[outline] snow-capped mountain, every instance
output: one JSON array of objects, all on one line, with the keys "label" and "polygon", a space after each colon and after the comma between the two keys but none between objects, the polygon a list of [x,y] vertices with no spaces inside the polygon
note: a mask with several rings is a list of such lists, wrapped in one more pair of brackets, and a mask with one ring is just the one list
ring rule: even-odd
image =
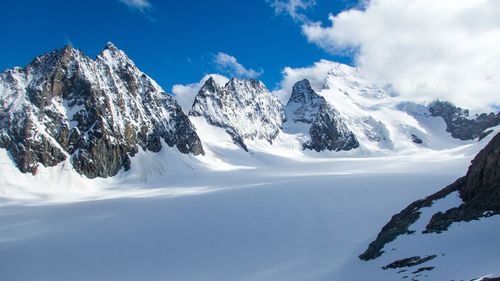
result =
[{"label": "snow-capped mountain", "polygon": [[90,178],[113,176],[122,168],[128,169],[130,165],[129,157],[138,152],[139,148],[157,152],[162,148],[162,141],[171,146],[175,146],[183,153],[203,154],[201,143],[191,123],[173,98],[169,96],[150,78],[138,69],[125,53],[115,47],[112,43],[108,43],[103,51],[93,60],[80,51],[69,46],[38,57],[25,68],[16,68],[6,71],[0,75],[0,147],[7,149],[21,171],[35,173],[38,165],[52,166],[69,159],[76,170]]},{"label": "snow-capped mountain", "polygon": [[243,149],[248,150],[244,140],[262,139],[272,143],[280,131],[284,117],[282,107],[277,98],[269,92],[264,84],[260,81],[252,79],[241,79],[233,78],[225,85],[220,85],[211,76],[201,88],[196,96],[191,110],[189,115],[194,116],[202,116],[211,124],[225,129],[228,134],[232,137],[234,142],[241,146]]},{"label": "snow-capped mountain", "polygon": [[[468,140],[479,138],[485,129],[500,124],[500,113],[481,114],[475,117],[469,117],[467,111],[446,102],[438,101],[428,104],[416,103],[403,100],[389,88],[382,88],[362,77],[356,68],[333,62],[322,61],[319,70],[314,70],[315,76],[302,75],[308,79],[295,83],[291,89],[291,95],[285,108],[287,122],[284,126],[285,131],[295,123],[312,123],[316,117],[322,105],[329,105],[324,107],[333,114],[320,114],[323,118],[327,116],[336,122],[322,122],[330,124],[319,129],[314,123],[310,128],[310,132],[306,132],[302,147],[311,148],[309,144],[315,142],[313,138],[325,140],[325,136],[331,135],[337,138],[343,136],[347,140],[352,140],[345,150],[360,148],[364,152],[397,151],[422,148],[439,149],[459,145],[460,141],[451,139]],[[341,150],[336,146],[320,146],[314,150]],[[339,132],[327,132],[328,128],[341,128]]]},{"label": "snow-capped mountain", "polygon": [[294,121],[295,122],[301,122],[309,124],[313,123],[317,116],[319,112],[322,105],[326,104],[325,99],[321,96],[317,95],[315,91],[311,87],[309,80],[304,79],[295,83],[292,89],[292,93],[286,105],[285,112],[286,110],[286,118]]},{"label": "snow-capped mountain", "polygon": [[311,124],[309,128],[309,140],[303,144],[303,148],[319,151],[328,150],[335,151],[356,149],[359,145],[355,136],[346,125],[337,111],[331,105],[327,103],[324,97],[318,95],[312,88],[308,80],[304,79],[294,84],[290,98],[285,108],[286,118],[296,123],[302,123]]},{"label": "snow-capped mountain", "polygon": [[[24,68],[17,68],[0,73],[0,222],[0,272],[10,280],[111,280],[285,280],[289,281],[370,280],[469,280],[489,275],[498,276],[498,189],[498,127],[498,113],[468,116],[466,111],[444,102],[428,104],[402,100],[388,88],[382,88],[364,79],[354,67],[324,61],[314,75],[295,76],[278,91],[271,92],[258,80],[205,76],[200,82],[179,87],[175,98],[167,94],[114,45],[110,44],[96,58],[91,59],[70,46],[41,56]],[[493,138],[494,142],[478,155],[467,175],[442,191],[438,190],[466,172],[469,161]],[[435,194],[411,205],[391,220],[391,216],[410,203],[428,194]],[[374,240],[363,259],[358,256]],[[377,239],[381,224],[388,223]]]},{"label": "snow-capped mountain", "polygon": [[130,158],[141,150],[159,152],[163,142],[183,153],[204,154],[202,142],[189,118],[201,118],[212,126],[223,129],[231,138],[233,142],[245,150],[262,151],[262,141],[274,148],[286,148],[283,153],[299,153],[303,150],[324,151],[344,151],[359,150],[358,154],[389,153],[405,150],[450,148],[464,143],[451,137],[466,140],[479,137],[485,129],[500,123],[500,114],[483,114],[474,118],[467,116],[467,111],[443,102],[435,102],[428,106],[399,100],[391,93],[361,78],[356,69],[342,64],[330,63],[323,73],[295,81],[285,105],[281,103],[278,94],[269,92],[263,82],[253,79],[221,79],[207,78],[197,92],[187,117],[173,97],[165,93],[158,84],[138,69],[123,51],[108,43],[103,51],[94,59],[69,46],[38,57],[25,67],[8,70],[0,75],[0,147],[6,148],[21,171],[35,173],[39,165],[50,167],[67,161],[77,172],[90,178],[114,176],[123,168],[127,170],[131,164]]}]

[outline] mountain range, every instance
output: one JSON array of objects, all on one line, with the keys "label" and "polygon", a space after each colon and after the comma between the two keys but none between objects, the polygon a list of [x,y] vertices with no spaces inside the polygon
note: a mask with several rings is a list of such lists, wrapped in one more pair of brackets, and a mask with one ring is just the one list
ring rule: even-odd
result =
[{"label": "mountain range", "polygon": [[169,95],[153,80],[138,69],[125,53],[110,42],[94,60],[70,46],[37,57],[26,67],[7,70],[0,75],[0,147],[7,149],[21,172],[35,173],[39,164],[49,168],[69,159],[76,171],[90,178],[114,176],[122,169],[129,170],[131,159],[140,149],[158,152],[162,147],[162,142],[184,153],[196,155],[204,154],[203,146],[188,116],[202,117],[210,124],[224,129],[239,146],[248,152],[247,141],[263,140],[272,144],[280,133],[296,134],[302,150],[335,151],[361,149],[371,151],[426,147],[431,149],[438,147],[432,132],[424,124],[429,117],[442,117],[452,137],[462,140],[472,140],[485,135],[484,130],[500,124],[500,113],[485,113],[471,117],[467,111],[444,101],[436,101],[428,105],[405,102],[394,102],[387,93],[357,76],[355,69],[345,65],[335,64],[320,87],[315,91],[308,80],[297,81],[285,105],[258,80],[232,78],[223,86],[210,77],[199,90],[188,114],[183,112],[173,96]]},{"label": "mountain range", "polygon": [[[315,79],[298,79],[289,90],[270,91],[263,82],[255,79],[227,78],[216,75],[208,75],[202,79],[189,106],[179,104],[185,98],[167,93],[152,79],[140,70],[124,52],[109,42],[94,60],[70,45],[39,56],[26,66],[7,70],[0,74],[0,140],[2,173],[0,183],[16,196],[36,182],[50,190],[53,185],[98,186],[144,185],[153,188],[169,184],[181,189],[188,185],[196,187],[185,192],[204,193],[211,186],[258,186],[273,183],[280,188],[295,187],[297,181],[304,186],[325,184],[323,177],[335,175],[341,183],[354,174],[353,185],[372,186],[363,176],[376,174],[384,176],[381,185],[390,185],[389,181],[406,182],[399,176],[406,173],[418,181],[406,184],[412,187],[411,201],[424,195],[418,190],[423,185],[425,176],[442,173],[430,186],[446,183],[449,173],[455,177],[473,156],[478,152],[466,174],[447,187],[410,204],[390,220],[370,242],[362,235],[364,251],[356,247],[354,266],[361,260],[394,279],[424,280],[445,257],[445,252],[437,252],[435,243],[450,229],[449,236],[464,240],[464,236],[454,236],[461,222],[482,221],[500,213],[499,160],[499,138],[500,112],[473,114],[446,101],[419,102],[404,100],[387,89],[365,79],[355,67],[328,61],[329,70]],[[337,276],[365,281],[366,272],[357,279],[349,262],[343,261],[346,265]],[[390,203],[398,200],[371,190],[370,197]],[[472,273],[477,277],[485,276],[481,270],[492,268],[485,265]],[[451,262],[440,265],[448,271],[458,255],[451,255]],[[309,209],[300,209],[296,216],[308,217]],[[458,246],[444,243],[446,250]],[[497,262],[499,257],[492,254],[487,256]],[[357,194],[344,202],[355,202]],[[356,194],[354,187],[345,194]],[[398,189],[391,189],[398,194],[404,194]],[[277,198],[272,203],[280,204]]]}]

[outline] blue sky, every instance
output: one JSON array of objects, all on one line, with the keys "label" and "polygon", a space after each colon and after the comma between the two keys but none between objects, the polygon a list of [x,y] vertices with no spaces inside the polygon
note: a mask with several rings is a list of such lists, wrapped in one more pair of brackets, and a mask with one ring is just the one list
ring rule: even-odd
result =
[{"label": "blue sky", "polygon": [[[2,28],[2,43],[0,47],[0,70],[18,66],[24,66],[36,56],[70,43],[94,58],[102,49],[108,40],[124,50],[140,69],[155,79],[165,90],[170,91],[173,84],[199,81],[204,74],[223,71],[214,61],[217,54],[227,54],[234,57],[247,70],[251,70],[273,90],[282,78],[281,70],[286,66],[296,67],[309,65],[322,58],[351,63],[353,58],[329,52],[309,43],[301,30],[301,18],[296,18],[285,12],[278,14],[270,1],[263,0],[245,1],[223,0],[204,1],[138,0],[52,0],[38,1],[19,0],[0,2],[0,21]],[[336,13],[352,5],[348,0],[316,0],[314,6],[307,9],[305,15],[313,21],[326,21],[330,12]]]}]

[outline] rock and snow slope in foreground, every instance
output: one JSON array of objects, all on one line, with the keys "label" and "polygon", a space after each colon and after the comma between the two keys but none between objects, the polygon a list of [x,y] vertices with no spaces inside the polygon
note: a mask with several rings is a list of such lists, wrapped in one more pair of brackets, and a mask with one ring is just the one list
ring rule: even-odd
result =
[{"label": "rock and snow slope in foreground", "polygon": [[[193,120],[201,139],[213,136],[203,143],[207,156],[197,156],[182,154],[174,148],[166,148],[157,153],[140,151],[132,160],[131,170],[113,178],[88,180],[63,164],[50,168],[41,168],[36,177],[19,173],[4,151],[0,150],[0,185],[2,189],[0,225],[0,272],[4,280],[298,280],[368,280],[399,280],[401,276],[391,271],[382,270],[385,261],[363,262],[358,257],[389,217],[411,202],[436,191],[465,173],[470,160],[491,138],[491,134],[480,142],[439,151],[423,150],[412,153],[376,157],[348,156],[331,157],[330,153],[305,153],[286,154],[287,147],[249,154],[236,146],[223,129],[210,126],[199,117]],[[420,280],[466,280],[490,274],[500,275],[500,256],[495,246],[500,244],[498,234],[499,216],[479,221],[474,221],[440,235],[426,245],[439,249],[440,256],[434,264],[436,268]],[[412,244],[401,240],[410,249]]]},{"label": "rock and snow slope in foreground", "polygon": [[[245,138],[246,153],[223,128],[210,125],[203,116],[191,116],[190,120],[201,142],[205,156],[183,153],[158,139],[162,149],[157,153],[139,149],[131,161],[129,171],[120,170],[116,177],[89,179],[73,170],[69,157],[51,168],[39,167],[35,176],[20,173],[5,149],[0,149],[0,280],[228,280],[312,280],[398,280],[402,277],[393,271],[381,269],[387,260],[364,262],[357,257],[375,237],[381,227],[392,215],[413,201],[440,189],[465,173],[471,159],[500,129],[478,142],[466,142],[451,138],[442,119],[430,115],[426,106],[402,102],[351,74],[353,69],[336,64],[322,79],[311,80],[312,86],[336,111],[361,144],[358,149],[338,152],[302,150],[303,144],[309,142],[309,124],[287,120],[272,141]],[[426,246],[440,251],[433,270],[419,280],[466,280],[490,274],[500,276],[500,256],[495,245],[500,245],[498,215],[479,221],[474,221],[435,236]],[[413,245],[410,240],[400,239],[398,249],[390,258]],[[454,205],[452,198],[443,202]],[[417,144],[412,135],[423,142]]]}]

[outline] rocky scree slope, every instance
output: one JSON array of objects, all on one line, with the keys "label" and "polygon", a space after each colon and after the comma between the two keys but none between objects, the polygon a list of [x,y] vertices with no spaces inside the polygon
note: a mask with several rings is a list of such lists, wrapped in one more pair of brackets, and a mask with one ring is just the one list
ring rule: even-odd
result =
[{"label": "rocky scree slope", "polygon": [[194,128],[175,100],[169,96],[149,77],[138,69],[125,53],[115,47],[112,43],[108,43],[94,61],[78,50],[68,46],[37,57],[26,68],[15,68],[0,74],[0,147],[7,149],[13,160],[22,172],[36,172],[38,165],[53,166],[69,158],[76,171],[90,178],[114,176],[122,168],[128,169],[130,165],[129,157],[138,152],[139,148],[155,152],[162,148],[162,140],[169,146],[175,146],[181,153],[204,154],[203,148]]},{"label": "rocky scree slope", "polygon": [[294,84],[291,96],[285,108],[286,118],[301,123],[311,124],[309,130],[310,140],[303,144],[303,148],[318,151],[329,150],[333,151],[350,150],[360,146],[355,136],[342,119],[338,111],[326,102],[325,98],[317,94],[312,88],[309,80],[305,79]]},{"label": "rocky scree slope", "polygon": [[383,254],[383,249],[386,244],[396,239],[399,235],[410,234],[409,227],[420,218],[423,208],[432,206],[435,201],[442,199],[449,195],[450,193],[458,191],[463,203],[457,207],[452,208],[442,212],[438,212],[433,215],[427,225],[424,233],[439,233],[447,230],[450,225],[455,222],[476,220],[482,218],[500,214],[500,133],[497,133],[484,149],[479,152],[472,162],[465,176],[460,178],[450,185],[439,191],[423,199],[414,202],[399,213],[393,216],[389,222],[382,229],[375,241],[371,242],[368,248],[360,257],[363,260],[375,259]]},{"label": "rocky scree slope", "polygon": [[218,127],[224,128],[236,144],[240,145],[244,150],[248,151],[245,140],[262,139],[272,143],[279,133],[281,128],[284,116],[281,104],[277,98],[269,92],[262,82],[254,79],[243,79],[233,78],[225,85],[219,85],[211,76],[201,88],[196,96],[189,115],[194,116],[201,116],[205,118],[208,123]]}]

